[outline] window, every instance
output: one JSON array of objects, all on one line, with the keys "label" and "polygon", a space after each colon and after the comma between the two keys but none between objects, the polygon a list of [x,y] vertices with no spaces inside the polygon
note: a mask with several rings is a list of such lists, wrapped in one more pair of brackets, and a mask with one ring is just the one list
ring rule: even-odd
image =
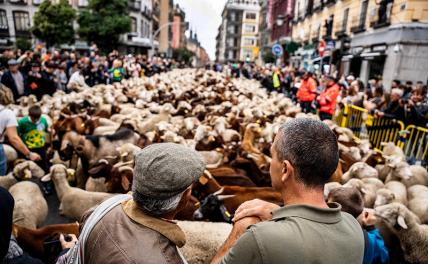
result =
[{"label": "window", "polygon": [[10,3],[19,4],[27,4],[27,0],[9,0]]},{"label": "window", "polygon": [[244,38],[244,46],[254,46],[256,45],[256,41],[255,38]]},{"label": "window", "polygon": [[228,38],[227,41],[227,46],[232,47],[234,46],[234,39],[232,38]]},{"label": "window", "polygon": [[246,12],[245,18],[251,20],[255,20],[257,15],[255,14],[257,13],[252,12],[250,13],[249,11],[247,14]]},{"label": "window", "polygon": [[230,60],[234,59],[234,52],[231,50],[229,50],[228,53],[228,59]]},{"label": "window", "polygon": [[28,31],[30,28],[30,24],[29,13],[24,11],[14,11],[13,14],[15,26],[16,31]]},{"label": "window", "polygon": [[137,19],[135,17],[131,17],[131,31],[132,33],[136,33],[137,31]]},{"label": "window", "polygon": [[367,15],[368,4],[368,0],[365,0],[362,4],[359,23],[359,28],[364,28]]},{"label": "window", "polygon": [[0,30],[7,30],[8,28],[8,24],[6,12],[5,10],[0,10]]},{"label": "window", "polygon": [[235,27],[231,25],[229,26],[228,27],[228,33],[233,34],[237,33],[235,31]]},{"label": "window", "polygon": [[256,31],[256,26],[254,25],[245,25],[244,30],[245,32],[250,33],[255,33]]},{"label": "window", "polygon": [[149,22],[145,21],[147,20],[142,20],[141,27],[141,32],[142,30],[141,36],[146,38],[150,37],[150,26]]},{"label": "window", "polygon": [[230,12],[230,20],[232,21],[236,21],[236,13],[234,12]]},{"label": "window", "polygon": [[78,0],[78,6],[80,7],[84,7],[88,6],[88,0]]},{"label": "window", "polygon": [[349,12],[349,8],[347,8],[344,13],[342,24],[342,31],[346,32],[348,19]]}]

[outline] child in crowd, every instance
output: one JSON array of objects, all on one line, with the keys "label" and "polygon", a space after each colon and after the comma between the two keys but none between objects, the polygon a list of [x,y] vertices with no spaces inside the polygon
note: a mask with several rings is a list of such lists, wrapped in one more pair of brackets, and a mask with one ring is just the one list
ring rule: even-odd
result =
[{"label": "child in crowd", "polygon": [[24,117],[18,121],[18,132],[21,138],[31,152],[34,152],[40,155],[41,160],[37,162],[40,167],[46,172],[48,171],[48,166],[46,158],[46,150],[45,146],[46,142],[46,134],[49,133],[49,129],[48,124],[45,118],[41,116],[42,112],[40,106],[36,105],[29,108],[29,115]]},{"label": "child in crowd", "polygon": [[342,187],[333,190],[329,193],[328,202],[335,202],[341,204],[343,212],[347,212],[357,219],[363,229],[365,244],[364,259],[363,264],[380,263],[389,263],[389,254],[387,248],[385,247],[383,239],[374,225],[376,221],[373,210],[364,208],[364,202],[361,193],[355,188]]},{"label": "child in crowd", "polygon": [[122,80],[125,76],[125,70],[122,66],[122,62],[119,60],[117,59],[113,61],[113,66],[110,70],[112,82],[121,82]]}]

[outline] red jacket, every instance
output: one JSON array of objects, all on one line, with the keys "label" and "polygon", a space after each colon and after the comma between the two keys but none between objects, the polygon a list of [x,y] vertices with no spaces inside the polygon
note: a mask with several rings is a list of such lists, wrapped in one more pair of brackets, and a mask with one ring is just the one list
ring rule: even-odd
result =
[{"label": "red jacket", "polygon": [[338,84],[334,84],[334,85],[326,89],[320,94],[319,99],[320,108],[320,112],[329,113],[327,114],[333,115],[335,110],[337,98],[338,97],[340,92],[340,88]]},{"label": "red jacket", "polygon": [[310,77],[306,80],[304,80],[302,79],[300,87],[297,93],[297,97],[300,101],[307,102],[312,102],[316,97],[317,84],[315,80],[311,77]]}]

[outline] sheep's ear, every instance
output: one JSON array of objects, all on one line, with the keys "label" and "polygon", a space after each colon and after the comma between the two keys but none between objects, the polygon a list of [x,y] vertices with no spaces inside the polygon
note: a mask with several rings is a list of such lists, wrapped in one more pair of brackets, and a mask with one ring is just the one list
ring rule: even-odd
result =
[{"label": "sheep's ear", "polygon": [[368,192],[369,191],[365,188],[361,188],[362,195],[363,194],[367,194]]},{"label": "sheep's ear", "polygon": [[43,182],[46,182],[51,181],[51,175],[49,174],[46,175],[41,178],[42,183]]},{"label": "sheep's ear", "polygon": [[397,219],[397,221],[398,225],[404,229],[408,229],[408,227],[406,223],[405,224],[405,220],[403,216],[401,215],[399,215]]},{"label": "sheep's ear", "polygon": [[395,194],[393,193],[391,193],[392,199],[395,200],[396,198]]},{"label": "sheep's ear", "polygon": [[235,197],[237,195],[217,195],[218,200],[221,201],[231,198]]},{"label": "sheep's ear", "polygon": [[121,180],[121,184],[124,190],[127,191],[129,190],[130,184],[130,183],[127,177],[125,176],[126,175],[122,176]]}]

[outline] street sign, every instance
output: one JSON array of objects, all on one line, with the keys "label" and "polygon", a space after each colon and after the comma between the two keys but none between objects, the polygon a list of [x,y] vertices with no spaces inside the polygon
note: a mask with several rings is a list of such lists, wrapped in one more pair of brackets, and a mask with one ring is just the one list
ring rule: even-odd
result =
[{"label": "street sign", "polygon": [[332,41],[328,41],[326,47],[327,50],[333,50],[335,46],[334,42]]},{"label": "street sign", "polygon": [[283,49],[281,45],[280,44],[276,44],[272,46],[272,53],[277,57],[281,56],[283,53]]}]

